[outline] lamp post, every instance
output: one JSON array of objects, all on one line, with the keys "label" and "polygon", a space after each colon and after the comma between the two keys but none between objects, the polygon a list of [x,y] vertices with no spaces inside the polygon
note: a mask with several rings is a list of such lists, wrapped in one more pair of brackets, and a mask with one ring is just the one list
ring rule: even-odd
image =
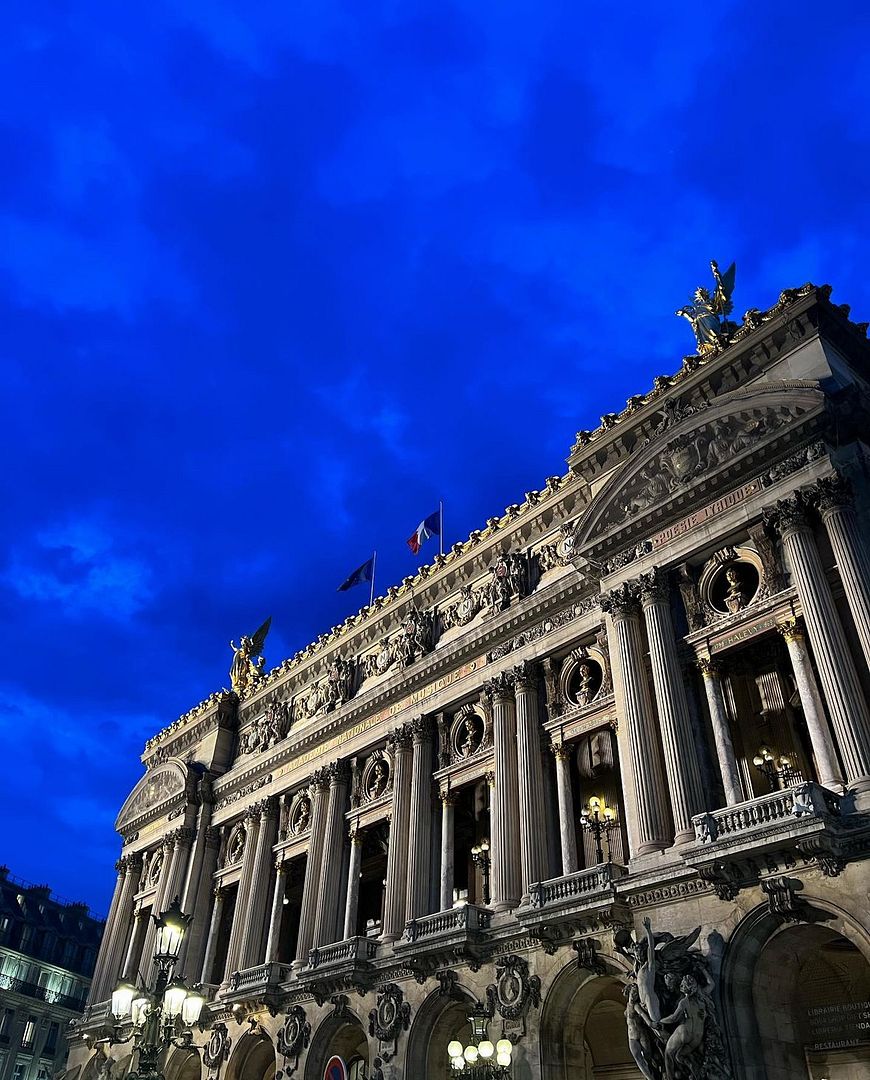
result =
[{"label": "lamp post", "polygon": [[471,1039],[465,1047],[457,1038],[448,1044],[447,1050],[454,1076],[468,1080],[509,1080],[513,1046],[509,1039],[500,1039],[494,1044],[487,1038],[487,1028],[489,1015],[486,1009],[479,1003],[469,1010],[468,1016],[472,1031]]},{"label": "lamp post", "polygon": [[802,773],[794,765],[793,755],[783,753],[777,760],[768,746],[761,746],[753,759],[753,763],[765,777],[771,792],[776,790],[778,779],[782,787],[791,787],[803,781]]},{"label": "lamp post", "polygon": [[154,961],[158,974],[153,988],[137,986],[123,979],[112,993],[111,1012],[119,1022],[132,1024],[132,1030],[125,1040],[115,1036],[119,1029],[109,1037],[110,1045],[133,1041],[138,1055],[137,1071],[129,1073],[129,1080],[165,1080],[159,1068],[159,1055],[171,1045],[194,1050],[191,1028],[198,1023],[206,999],[199,986],[188,987],[183,979],[172,977],[183,939],[192,917],[182,913],[178,896],[160,916],[153,916],[156,926]]},{"label": "lamp post", "polygon": [[482,877],[483,891],[483,905],[489,904],[489,884],[491,861],[489,840],[485,838],[471,849],[471,854],[474,864],[480,868]]},{"label": "lamp post", "polygon": [[603,834],[607,845],[608,862],[611,858],[611,849],[609,835],[612,829],[616,827],[615,810],[607,805],[603,798],[592,797],[581,812],[581,826],[587,831],[591,832],[595,840],[597,861],[598,865],[604,862],[604,855],[601,839]]}]

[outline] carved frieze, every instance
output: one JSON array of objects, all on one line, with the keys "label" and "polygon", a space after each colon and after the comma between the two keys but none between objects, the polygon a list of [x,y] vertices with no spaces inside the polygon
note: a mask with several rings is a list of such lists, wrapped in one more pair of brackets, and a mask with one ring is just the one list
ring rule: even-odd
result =
[{"label": "carved frieze", "polygon": [[290,1076],[296,1071],[302,1051],[308,1047],[311,1033],[311,1025],[302,1006],[294,1005],[289,1010],[277,1037],[277,1047],[284,1060],[284,1076]]},{"label": "carved frieze", "polygon": [[411,1006],[405,1001],[403,991],[396,983],[386,983],[379,992],[375,1008],[369,1012],[369,1034],[378,1039],[383,1057],[384,1049],[389,1053],[394,1053],[397,1040],[403,1031],[407,1031],[410,1025]]},{"label": "carved frieze", "polygon": [[530,975],[528,963],[523,957],[510,953],[495,960],[496,981],[485,989],[490,1016],[496,1012],[506,1021],[513,1025],[512,1032],[518,1037],[525,1033],[525,1017],[530,1007],[539,1008],[541,1000],[541,981],[537,975]]},{"label": "carved frieze", "polygon": [[267,704],[262,714],[255,718],[251,725],[239,734],[239,755],[246,755],[271,748],[286,737],[290,730],[292,721],[291,703],[284,701],[273,701]]},{"label": "carved frieze", "polygon": [[491,578],[488,589],[488,605],[492,613],[507,609],[514,600],[522,599],[529,594],[529,580],[527,558],[518,552],[501,552],[490,569]]}]

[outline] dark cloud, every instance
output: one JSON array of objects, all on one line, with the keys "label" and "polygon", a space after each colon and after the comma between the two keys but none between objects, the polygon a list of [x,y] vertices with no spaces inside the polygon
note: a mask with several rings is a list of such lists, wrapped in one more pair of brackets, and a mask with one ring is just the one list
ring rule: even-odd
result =
[{"label": "dark cloud", "polygon": [[152,4],[146,13],[95,2],[72,5],[32,3],[9,30],[0,109],[0,316],[2,322],[4,513],[0,531],[0,614],[5,632],[0,783],[9,829],[3,859],[17,872],[104,907],[110,894],[114,814],[137,777],[143,739],[227,681],[228,640],[275,616],[267,656],[275,663],[345,616],[364,596],[338,594],[335,587],[377,545],[383,589],[414,568],[403,539],[444,498],[449,544],[561,468],[574,434],[678,364],[692,341],[672,311],[706,275],[709,257],[738,262],[737,308],[770,304],[782,287],[825,279],[866,318],[862,248],[867,231],[868,70],[856,53],[868,17],[836,2],[821,13],[804,3],[583,7],[529,2],[377,5],[306,1],[296,5]]}]

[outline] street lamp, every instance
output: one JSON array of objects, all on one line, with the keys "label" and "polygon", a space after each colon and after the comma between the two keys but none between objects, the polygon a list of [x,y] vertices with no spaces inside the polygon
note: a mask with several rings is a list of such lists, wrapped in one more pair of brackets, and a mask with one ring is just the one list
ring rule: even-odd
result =
[{"label": "street lamp", "polygon": [[483,905],[489,904],[489,883],[491,860],[490,853],[490,847],[488,839],[484,838],[476,845],[471,850],[472,859],[475,865],[480,867],[482,877],[483,889]]},{"label": "street lamp", "polygon": [[765,777],[770,791],[776,791],[778,779],[782,787],[790,787],[802,782],[803,777],[800,771],[795,767],[793,754],[783,754],[776,760],[768,746],[761,746],[753,759],[753,763]]},{"label": "street lamp", "polygon": [[156,925],[154,963],[158,969],[154,988],[136,986],[128,980],[122,979],[112,994],[111,1010],[117,1021],[130,1024],[132,1030],[126,1039],[116,1037],[118,1029],[109,1038],[110,1045],[133,1041],[138,1054],[138,1070],[129,1074],[129,1080],[165,1080],[159,1068],[159,1055],[171,1045],[192,1050],[198,1049],[193,1045],[191,1028],[198,1023],[206,1000],[199,985],[188,987],[183,979],[172,977],[184,936],[192,918],[182,913],[178,896],[160,916],[153,916]]},{"label": "street lamp", "polygon": [[464,1047],[459,1040],[453,1040],[448,1045],[447,1050],[454,1076],[468,1080],[508,1080],[513,1046],[509,1039],[500,1039],[494,1044],[487,1038],[488,1011],[479,1003],[469,1010],[468,1016],[472,1031],[471,1041]]},{"label": "street lamp", "polygon": [[611,860],[611,848],[609,834],[616,827],[615,810],[607,805],[605,799],[592,796],[581,812],[581,826],[586,830],[592,833],[595,840],[597,861],[598,865],[604,862],[604,855],[601,840],[603,834],[607,845],[608,862]]}]

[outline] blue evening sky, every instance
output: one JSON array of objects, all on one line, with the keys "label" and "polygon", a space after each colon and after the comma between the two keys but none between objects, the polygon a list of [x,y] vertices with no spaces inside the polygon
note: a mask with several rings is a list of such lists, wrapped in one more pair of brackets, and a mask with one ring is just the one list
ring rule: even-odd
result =
[{"label": "blue evening sky", "polygon": [[678,366],[693,344],[689,325],[672,314],[697,284],[709,284],[708,259],[738,263],[735,311],[772,305],[782,287],[829,281],[859,319],[870,318],[866,285],[870,148],[869,13],[859,2],[571,3],[474,0],[117,3],[94,0],[33,0],[5,13],[0,103],[0,305],[4,475],[0,537],[2,859],[15,873],[106,910],[114,878],[114,815],[139,775],[143,740],[228,681],[229,641],[274,615],[266,652],[271,667],[367,601],[365,588],[339,595],[335,586],[377,546],[380,593],[415,568],[405,538],[444,498],[448,545],[561,471],[574,434]]}]

